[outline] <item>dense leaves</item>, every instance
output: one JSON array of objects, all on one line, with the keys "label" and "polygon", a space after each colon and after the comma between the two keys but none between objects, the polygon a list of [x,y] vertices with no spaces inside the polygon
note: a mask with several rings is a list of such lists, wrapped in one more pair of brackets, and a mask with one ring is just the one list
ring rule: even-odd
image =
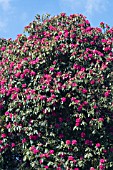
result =
[{"label": "dense leaves", "polygon": [[96,170],[110,169],[113,165],[113,106],[113,29],[101,22],[100,24],[101,28],[96,28],[92,27],[87,19],[82,15],[75,14],[68,16],[64,13],[61,14],[50,18],[49,15],[45,16],[41,19],[39,15],[37,15],[34,21],[24,28],[27,33],[28,31],[29,36],[22,34],[18,35],[15,41],[2,39],[1,38],[0,45],[0,161],[1,169],[11,169],[15,168],[20,170],[24,169],[28,170],[29,169],[37,170],[38,168],[49,169],[55,169],[60,170],[64,169],[69,170]]}]

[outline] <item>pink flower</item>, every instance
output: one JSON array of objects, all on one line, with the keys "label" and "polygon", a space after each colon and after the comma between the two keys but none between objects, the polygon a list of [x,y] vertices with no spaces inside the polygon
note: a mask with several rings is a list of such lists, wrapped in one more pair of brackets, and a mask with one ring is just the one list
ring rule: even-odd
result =
[{"label": "pink flower", "polygon": [[60,77],[62,73],[60,71],[56,73],[56,77]]},{"label": "pink flower", "polygon": [[11,128],[11,123],[9,122],[6,126],[7,129]]},{"label": "pink flower", "polygon": [[27,100],[30,100],[32,98],[30,97],[32,96],[28,95],[26,96]]},{"label": "pink flower", "polygon": [[15,147],[15,143],[12,143],[11,146],[12,148]]},{"label": "pink flower", "polygon": [[61,158],[62,158],[66,155],[63,153],[59,155]]},{"label": "pink flower", "polygon": [[55,170],[63,170],[61,169],[63,168],[59,167]]},{"label": "pink flower", "polygon": [[6,134],[4,133],[2,134],[1,135],[2,138],[6,138]]},{"label": "pink flower", "polygon": [[105,92],[104,95],[106,97],[108,97],[110,93],[110,90],[109,90]]},{"label": "pink flower", "polygon": [[60,38],[60,36],[55,36],[55,40],[58,41]]},{"label": "pink flower", "polygon": [[102,65],[100,69],[101,70],[103,70],[107,68],[107,65],[103,63],[102,64]]},{"label": "pink flower", "polygon": [[91,146],[92,146],[92,141],[90,140],[85,140],[85,144]]},{"label": "pink flower", "polygon": [[38,136],[36,135],[30,135],[29,138],[31,140],[37,140]]},{"label": "pink flower", "polygon": [[12,94],[11,98],[12,100],[17,99],[18,94],[17,96],[17,94]]},{"label": "pink flower", "polygon": [[103,163],[101,164],[105,163],[105,159],[100,159],[100,163]]},{"label": "pink flower", "polygon": [[8,116],[9,114],[9,112],[7,110],[5,113],[5,116]]},{"label": "pink flower", "polygon": [[2,103],[1,105],[0,103],[0,109],[4,108],[3,107]]},{"label": "pink flower", "polygon": [[40,100],[45,100],[46,98],[45,94],[44,96],[43,94],[41,97],[40,95]]},{"label": "pink flower", "polygon": [[47,97],[47,102],[51,102],[52,100],[52,98],[50,96],[48,99]]},{"label": "pink flower", "polygon": [[72,83],[72,87],[76,87],[78,85],[76,83]]},{"label": "pink flower", "polygon": [[94,167],[90,167],[90,170],[95,170],[95,168]]},{"label": "pink flower", "polygon": [[31,71],[30,75],[33,76],[35,76],[37,74],[33,71]]},{"label": "pink flower", "polygon": [[77,104],[81,101],[79,100],[77,100],[74,96],[73,98],[72,96],[71,101],[75,101],[73,102]]},{"label": "pink flower", "polygon": [[83,106],[81,104],[78,108],[78,111],[81,111]]},{"label": "pink flower", "polygon": [[32,65],[36,64],[36,61],[34,60],[30,61],[29,63]]},{"label": "pink flower", "polygon": [[50,24],[49,28],[52,32],[53,31],[57,30],[56,27],[55,27],[51,25]]},{"label": "pink flower", "polygon": [[69,32],[67,30],[64,35],[65,39],[66,38],[69,36]]},{"label": "pink flower", "polygon": [[108,41],[106,39],[102,39],[101,41],[102,43],[106,43]]},{"label": "pink flower", "polygon": [[66,145],[70,145],[71,143],[71,141],[70,140],[66,140]]},{"label": "pink flower", "polygon": [[54,71],[54,67],[52,67],[48,70],[53,71]]},{"label": "pink flower", "polygon": [[90,26],[86,28],[86,31],[91,31],[92,30],[92,26],[91,28]]},{"label": "pink flower", "polygon": [[100,143],[97,143],[96,146],[98,148],[100,148],[101,144],[100,146]]},{"label": "pink flower", "polygon": [[91,58],[93,57],[93,54],[88,54],[88,57]]},{"label": "pink flower", "polygon": [[25,73],[23,74],[26,74],[30,72],[30,70],[26,68],[23,72]]},{"label": "pink flower", "polygon": [[42,89],[43,91],[46,87],[47,86],[42,85]]},{"label": "pink flower", "polygon": [[41,165],[43,163],[43,159],[40,159],[39,162]]},{"label": "pink flower", "polygon": [[50,157],[48,153],[45,153],[45,157],[48,158]]},{"label": "pink flower", "polygon": [[64,136],[62,133],[59,135],[59,139],[60,137],[61,139],[65,137]]},{"label": "pink flower", "polygon": [[10,147],[9,146],[9,144],[7,144],[3,147],[6,148]]},{"label": "pink flower", "polygon": [[76,127],[80,126],[80,122],[76,122],[75,126],[78,126]]},{"label": "pink flower", "polygon": [[87,89],[83,88],[85,89],[82,89],[82,93],[85,94],[87,93]]},{"label": "pink flower", "polygon": [[105,23],[104,22],[100,22],[100,26],[104,26]]},{"label": "pink flower", "polygon": [[22,138],[22,143],[25,143],[26,142],[26,138],[24,138],[23,140]]},{"label": "pink flower", "polygon": [[80,118],[76,118],[76,122],[81,122],[81,119]]},{"label": "pink flower", "polygon": [[26,84],[22,84],[22,88],[25,88],[26,86]]},{"label": "pink flower", "polygon": [[51,96],[52,99],[55,99],[56,97],[53,93]]},{"label": "pink flower", "polygon": [[63,122],[63,118],[60,117],[59,120],[59,122]]},{"label": "pink flower", "polygon": [[0,84],[3,85],[6,83],[6,80],[1,80]]},{"label": "pink flower", "polygon": [[15,75],[16,78],[19,78],[21,73],[22,72],[17,72]]},{"label": "pink flower", "polygon": [[3,88],[1,90],[2,95],[3,94],[7,91]]},{"label": "pink flower", "polygon": [[91,80],[90,83],[92,86],[95,82],[95,80]]},{"label": "pink flower", "polygon": [[84,72],[86,69],[87,68],[82,67],[80,71]]},{"label": "pink flower", "polygon": [[22,79],[24,79],[25,75],[26,74],[21,74],[20,77]]},{"label": "pink flower", "polygon": [[0,152],[4,151],[3,150],[3,147],[0,147]]},{"label": "pink flower", "polygon": [[110,51],[112,49],[110,47],[106,47],[105,46],[104,51]]},{"label": "pink flower", "polygon": [[94,105],[93,107],[94,109],[98,108],[98,106]]},{"label": "pink flower", "polygon": [[98,120],[99,122],[103,122],[104,120],[104,118],[99,118]]},{"label": "pink flower", "polygon": [[70,38],[74,39],[76,36],[76,34],[72,34],[71,33]]},{"label": "pink flower", "polygon": [[110,148],[110,152],[113,152],[113,148]]},{"label": "pink flower", "polygon": [[48,169],[50,167],[46,165],[46,166],[43,167],[46,169]]},{"label": "pink flower", "polygon": [[78,70],[82,67],[80,66],[76,64],[75,65],[74,63],[73,68]]},{"label": "pink flower", "polygon": [[14,87],[13,90],[17,92],[20,92],[20,88]]},{"label": "pink flower", "polygon": [[9,116],[12,120],[13,114],[12,113],[9,113]]},{"label": "pink flower", "polygon": [[61,100],[62,102],[66,102],[66,98],[64,97],[62,97]]},{"label": "pink flower", "polygon": [[4,141],[0,140],[0,144],[4,143],[2,142]]},{"label": "pink flower", "polygon": [[46,157],[45,156],[45,154],[40,154],[40,158]]},{"label": "pink flower", "polygon": [[86,102],[85,100],[82,105],[84,106],[88,104],[87,100]]},{"label": "pink flower", "polygon": [[21,69],[22,65],[23,64],[17,64],[16,69],[17,67],[17,70]]},{"label": "pink flower", "polygon": [[106,151],[104,148],[103,153],[107,153],[107,149]]},{"label": "pink flower", "polygon": [[66,13],[61,13],[61,16],[64,17],[66,16]]},{"label": "pink flower", "polygon": [[31,146],[30,149],[32,152],[35,148],[36,150],[35,146]]},{"label": "pink flower", "polygon": [[72,140],[72,145],[76,145],[77,144],[77,140]]},{"label": "pink flower", "polygon": [[54,150],[50,150],[49,152],[50,154],[54,154]]},{"label": "pink flower", "polygon": [[53,64],[56,65],[57,61],[53,61]]},{"label": "pink flower", "polygon": [[4,45],[2,48],[1,46],[1,51],[5,51],[6,49],[6,47]]},{"label": "pink flower", "polygon": [[35,148],[34,150],[33,148],[33,153],[36,154],[40,151]]},{"label": "pink flower", "polygon": [[75,160],[74,159],[74,157],[72,156],[68,156],[68,160],[71,161]]},{"label": "pink flower", "polygon": [[81,134],[81,138],[85,138],[86,135],[83,131]]},{"label": "pink flower", "polygon": [[104,170],[105,168],[105,166],[101,165],[99,166],[99,170]]},{"label": "pink flower", "polygon": [[61,126],[59,124],[55,124],[55,127],[58,128]]}]

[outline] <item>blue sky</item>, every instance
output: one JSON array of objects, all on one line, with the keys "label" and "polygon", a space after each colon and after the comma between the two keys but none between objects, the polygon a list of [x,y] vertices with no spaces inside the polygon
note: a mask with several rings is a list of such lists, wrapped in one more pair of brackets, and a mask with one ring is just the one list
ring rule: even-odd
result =
[{"label": "blue sky", "polygon": [[17,35],[23,33],[24,27],[28,25],[31,21],[32,22],[36,14],[40,14],[40,15],[48,13],[52,16],[56,15],[62,12],[64,12],[68,15],[72,14],[77,13],[85,15],[90,22],[92,26],[97,27],[99,27],[99,23],[102,21],[106,23],[112,27],[113,25],[113,0],[0,0],[0,38],[6,38],[6,39],[10,38],[15,39]]}]

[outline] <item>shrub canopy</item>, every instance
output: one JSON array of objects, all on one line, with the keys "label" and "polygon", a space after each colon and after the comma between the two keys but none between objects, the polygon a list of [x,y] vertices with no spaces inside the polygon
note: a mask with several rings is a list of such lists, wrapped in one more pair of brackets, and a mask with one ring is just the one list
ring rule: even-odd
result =
[{"label": "shrub canopy", "polygon": [[88,20],[83,15],[75,14],[68,16],[64,13],[61,13],[60,15],[52,17],[47,16],[40,19],[40,15],[37,15],[34,21],[24,28],[29,35],[19,34],[15,40],[8,39],[10,40],[1,39],[0,44],[0,166],[1,170],[17,168],[18,170],[27,169],[36,169],[40,168],[47,169],[55,169],[60,170],[64,169],[69,170],[93,170],[97,169],[101,170],[113,167],[113,80],[113,29],[101,22],[100,24],[101,28],[91,26]]}]

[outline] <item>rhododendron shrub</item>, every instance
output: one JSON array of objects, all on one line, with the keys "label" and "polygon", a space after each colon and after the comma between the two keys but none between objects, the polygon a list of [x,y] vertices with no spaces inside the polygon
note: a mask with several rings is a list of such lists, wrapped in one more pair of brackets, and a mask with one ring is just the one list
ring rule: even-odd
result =
[{"label": "rhododendron shrub", "polygon": [[36,169],[40,168],[45,169],[55,169],[60,170],[64,169],[69,170],[90,170],[99,169],[97,170],[109,169],[113,167],[113,80],[113,29],[102,23],[99,25],[103,28],[96,28],[92,27],[87,19],[82,15],[74,14],[67,17],[65,13],[61,13],[60,15],[52,17],[47,16],[41,20],[39,15],[37,15],[35,20],[27,26],[25,27],[25,31],[28,32],[29,36],[22,34],[18,35],[16,40],[8,40],[1,43],[0,51],[2,56],[0,59],[0,141],[0,165],[2,169],[11,169],[15,168],[20,169]]}]

